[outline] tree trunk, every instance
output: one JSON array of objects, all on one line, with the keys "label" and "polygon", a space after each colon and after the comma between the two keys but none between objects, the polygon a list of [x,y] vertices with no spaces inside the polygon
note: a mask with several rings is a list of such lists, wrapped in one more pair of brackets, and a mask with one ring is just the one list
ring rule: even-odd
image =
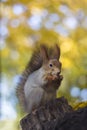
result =
[{"label": "tree trunk", "polygon": [[20,122],[22,130],[54,130],[55,126],[57,121],[64,117],[65,113],[69,113],[73,111],[72,107],[69,105],[68,104],[67,100],[63,97],[53,100],[51,100],[51,101],[45,104],[45,106],[41,107],[35,111],[37,112],[33,114],[34,113],[29,114],[23,118]]},{"label": "tree trunk", "polygon": [[33,114],[34,113],[29,114],[23,118],[20,122],[20,123],[22,130],[87,130],[87,107],[81,108],[75,111],[73,109],[68,103],[66,99],[63,97],[53,100],[51,100],[51,101],[45,104],[45,106],[41,107],[35,111],[37,112]]}]

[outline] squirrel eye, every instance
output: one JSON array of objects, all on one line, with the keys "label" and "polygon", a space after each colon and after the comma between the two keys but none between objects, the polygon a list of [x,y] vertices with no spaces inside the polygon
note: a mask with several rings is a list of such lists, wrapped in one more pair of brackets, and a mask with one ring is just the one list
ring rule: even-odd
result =
[{"label": "squirrel eye", "polygon": [[51,64],[48,66],[52,67],[54,65]]}]

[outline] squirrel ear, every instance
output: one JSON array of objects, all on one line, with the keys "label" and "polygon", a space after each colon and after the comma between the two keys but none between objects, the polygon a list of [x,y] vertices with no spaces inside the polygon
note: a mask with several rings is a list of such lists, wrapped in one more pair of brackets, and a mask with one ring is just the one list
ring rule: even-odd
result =
[{"label": "squirrel ear", "polygon": [[51,58],[54,58],[59,60],[60,56],[60,49],[58,45],[56,43],[51,54]]},{"label": "squirrel ear", "polygon": [[49,59],[47,51],[47,47],[45,45],[41,45],[40,49],[40,53],[43,60],[43,63],[47,62]]}]

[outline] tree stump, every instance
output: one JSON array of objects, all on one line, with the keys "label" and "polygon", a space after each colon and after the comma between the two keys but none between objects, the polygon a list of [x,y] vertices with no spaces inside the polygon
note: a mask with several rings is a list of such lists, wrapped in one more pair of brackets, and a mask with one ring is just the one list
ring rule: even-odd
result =
[{"label": "tree stump", "polygon": [[56,120],[56,124],[54,129],[51,130],[87,130],[87,106],[83,108],[81,108],[79,109],[70,113],[66,113],[64,117],[59,121],[60,120]]},{"label": "tree stump", "polygon": [[73,112],[73,111],[72,107],[68,104],[67,100],[63,97],[62,97],[54,100],[52,100],[50,101],[43,106],[36,110],[36,112],[34,115],[33,113],[29,114],[23,118],[20,122],[20,123],[22,130],[54,130],[57,125],[55,124],[63,118],[66,113],[68,113]]},{"label": "tree stump", "polygon": [[51,100],[51,101],[47,103],[43,106],[36,110],[36,112],[34,115],[33,113],[29,114],[22,119],[21,119],[20,123],[22,130],[87,130],[87,106],[74,111],[72,107],[68,104],[67,100],[63,97],[53,100]]}]

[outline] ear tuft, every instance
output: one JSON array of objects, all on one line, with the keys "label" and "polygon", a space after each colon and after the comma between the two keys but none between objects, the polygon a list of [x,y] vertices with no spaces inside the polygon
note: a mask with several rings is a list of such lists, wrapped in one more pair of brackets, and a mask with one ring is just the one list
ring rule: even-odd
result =
[{"label": "ear tuft", "polygon": [[55,46],[55,52],[57,56],[58,60],[60,57],[60,48],[56,43]]},{"label": "ear tuft", "polygon": [[43,62],[45,62],[49,60],[48,51],[47,47],[45,46],[47,45],[41,45],[40,48],[40,53],[43,60]]},{"label": "ear tuft", "polygon": [[60,49],[58,45],[56,43],[51,50],[50,54],[50,58],[54,59],[58,59],[59,61],[60,55]]}]

